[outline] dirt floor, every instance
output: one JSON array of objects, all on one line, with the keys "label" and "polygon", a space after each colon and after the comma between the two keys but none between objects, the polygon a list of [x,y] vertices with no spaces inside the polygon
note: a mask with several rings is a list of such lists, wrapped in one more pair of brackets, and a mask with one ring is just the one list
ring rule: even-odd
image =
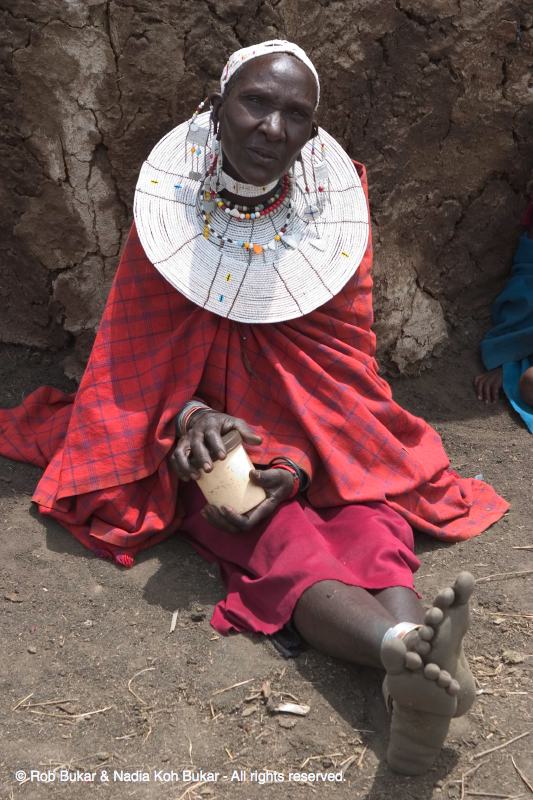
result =
[{"label": "dirt floor", "polygon": [[[533,619],[531,510],[532,438],[502,402],[494,408],[481,407],[471,393],[471,378],[478,366],[474,356],[451,353],[419,378],[394,381],[396,398],[414,412],[427,418],[440,431],[455,467],[468,477],[482,473],[512,504],[511,512],[488,532],[468,543],[448,547],[420,536],[417,547],[422,563],[416,586],[428,600],[462,568],[469,568],[478,579],[467,651],[477,679],[479,699],[469,715],[454,722],[446,747],[429,775],[414,780],[393,775],[384,763],[387,723],[377,673],[340,664],[309,650],[292,661],[281,658],[269,640],[239,636],[221,638],[209,625],[210,612],[223,593],[217,574],[176,537],[144,555],[130,572],[91,556],[56,524],[44,521],[33,512],[30,500],[39,470],[0,459],[0,506],[2,557],[0,569],[2,649],[1,654],[1,798],[12,798],[105,798],[234,799],[329,797],[383,800],[533,797],[532,623]],[[47,382],[68,389],[58,358],[8,346],[0,355],[0,405],[16,405],[29,390]],[[311,706],[305,718],[270,712],[279,698]],[[170,632],[173,611],[178,615],[175,630]]]}]

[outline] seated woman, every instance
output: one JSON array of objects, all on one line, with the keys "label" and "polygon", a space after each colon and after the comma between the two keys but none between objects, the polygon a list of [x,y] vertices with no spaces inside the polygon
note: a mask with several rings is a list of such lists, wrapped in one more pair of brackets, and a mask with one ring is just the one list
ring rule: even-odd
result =
[{"label": "seated woman", "polygon": [[474,378],[474,386],[478,399],[487,403],[496,403],[502,385],[508,400],[521,417],[529,430],[533,434],[533,201],[529,206],[522,222],[527,230],[521,237],[514,256],[512,272],[503,290],[494,302],[492,309],[492,319],[494,326],[486,335],[481,344],[481,356],[487,371]]},{"label": "seated woman", "polygon": [[[315,68],[298,45],[275,40],[234,52],[222,72],[220,92],[211,95],[209,112],[197,112],[158,143],[142,167],[135,195],[135,218],[78,393],[68,396],[46,386],[29,396],[21,407],[0,413],[2,454],[46,468],[33,497],[41,513],[55,518],[96,554],[130,567],[137,552],[179,531],[205,559],[218,563],[228,594],[215,608],[211,624],[221,633],[249,631],[271,635],[291,622],[306,641],[332,656],[386,670],[385,691],[392,713],[389,765],[412,775],[427,770],[439,753],[452,717],[466,712],[476,694],[462,647],[474,578],[463,572],[426,613],[413,588],[413,574],[420,565],[413,551],[413,527],[450,543],[477,535],[501,517],[509,506],[486,483],[459,477],[451,468],[436,431],[398,406],[376,368],[371,295],[371,249],[365,171],[314,121],[321,88]],[[255,465],[249,479],[264,489],[265,499],[247,514],[206,504],[193,480],[227,457],[222,436],[232,430],[240,431]]]}]

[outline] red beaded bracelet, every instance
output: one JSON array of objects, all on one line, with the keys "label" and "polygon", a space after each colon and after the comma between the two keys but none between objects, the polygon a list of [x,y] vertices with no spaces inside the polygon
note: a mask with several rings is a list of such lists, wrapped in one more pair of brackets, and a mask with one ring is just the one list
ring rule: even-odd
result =
[{"label": "red beaded bracelet", "polygon": [[300,487],[300,481],[298,473],[294,469],[294,468],[286,464],[275,464],[270,467],[276,469],[281,469],[289,472],[293,477],[293,489],[288,499],[292,499],[294,497],[298,494]]}]

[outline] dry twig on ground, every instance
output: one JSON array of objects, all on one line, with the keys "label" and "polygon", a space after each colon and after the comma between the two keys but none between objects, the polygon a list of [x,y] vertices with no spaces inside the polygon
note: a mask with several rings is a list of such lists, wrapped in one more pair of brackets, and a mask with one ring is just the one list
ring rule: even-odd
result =
[{"label": "dry twig on ground", "polygon": [[128,682],[127,687],[128,691],[143,705],[147,705],[146,701],[145,701],[130,687],[135,678],[144,673],[148,671],[154,671],[156,667],[148,667],[139,671],[133,675]]},{"label": "dry twig on ground", "polygon": [[516,741],[523,738],[531,733],[531,731],[527,731],[501,744],[494,747],[473,755],[472,759],[477,759],[482,757],[488,754],[504,748]]},{"label": "dry twig on ground", "polygon": [[245,685],[253,681],[255,679],[253,678],[247,680],[236,683],[232,685],[216,691],[210,697],[214,697],[225,692],[237,687]]},{"label": "dry twig on ground", "polygon": [[511,754],[511,760],[514,767],[520,777],[525,784],[528,788],[533,795],[533,786],[524,773],[516,763],[514,758]]},{"label": "dry twig on ground", "polygon": [[517,577],[521,577],[533,574],[533,568],[528,570],[521,571],[502,573],[496,573],[481,577],[476,580],[476,584],[488,581],[497,580],[503,580],[509,578]]}]

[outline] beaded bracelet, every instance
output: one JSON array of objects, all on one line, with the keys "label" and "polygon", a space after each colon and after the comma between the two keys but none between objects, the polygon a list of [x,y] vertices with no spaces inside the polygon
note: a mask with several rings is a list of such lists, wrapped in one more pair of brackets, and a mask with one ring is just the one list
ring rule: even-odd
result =
[{"label": "beaded bracelet", "polygon": [[293,467],[287,464],[277,463],[279,464],[272,465],[271,468],[284,470],[290,473],[293,477],[293,487],[289,496],[288,499],[292,499],[294,497],[299,493],[300,489],[300,478],[298,474]]},{"label": "beaded bracelet", "polygon": [[176,426],[179,436],[183,436],[187,432],[189,423],[193,415],[200,410],[204,411],[212,409],[208,405],[199,400],[192,399],[185,404],[179,413],[176,419]]},{"label": "beaded bracelet", "polygon": [[299,492],[305,492],[309,485],[310,481],[309,477],[303,468],[302,468],[296,463],[290,459],[285,457],[275,457],[268,465],[268,467],[274,468],[279,465],[283,464],[292,468],[298,477],[299,483]]}]

